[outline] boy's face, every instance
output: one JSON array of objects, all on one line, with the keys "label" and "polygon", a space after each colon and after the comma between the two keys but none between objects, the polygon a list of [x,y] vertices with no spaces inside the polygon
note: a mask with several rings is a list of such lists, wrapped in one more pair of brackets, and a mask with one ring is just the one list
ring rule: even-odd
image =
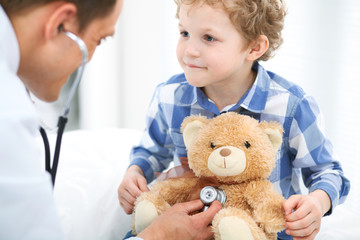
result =
[{"label": "boy's face", "polygon": [[183,69],[188,82],[193,86],[198,87],[214,86],[218,87],[238,80],[242,75],[246,75],[249,68],[246,59],[250,51],[247,42],[236,29],[230,20],[227,13],[220,7],[214,8],[205,4],[195,6],[182,4],[179,13],[179,25],[180,37],[178,41],[177,52],[177,57],[180,64]]}]

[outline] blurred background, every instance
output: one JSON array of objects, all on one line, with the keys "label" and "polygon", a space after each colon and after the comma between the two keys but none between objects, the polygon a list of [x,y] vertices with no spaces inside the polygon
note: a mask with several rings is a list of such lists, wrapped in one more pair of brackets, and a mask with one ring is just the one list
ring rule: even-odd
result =
[{"label": "blurred background", "polygon": [[[268,69],[303,87],[305,91],[316,98],[322,110],[326,125],[326,131],[333,144],[345,171],[352,184],[351,194],[346,206],[360,215],[360,176],[360,126],[359,122],[360,86],[359,64],[360,48],[360,0],[287,0],[288,13],[283,33],[284,43],[273,59],[261,63]],[[176,59],[175,50],[178,38],[177,21],[175,17],[176,7],[172,0],[125,0],[122,14],[118,23],[116,35],[102,44],[96,51],[92,60],[87,66],[80,88],[72,105],[70,120],[67,130],[82,129],[117,128],[132,128],[142,130],[144,126],[145,114],[155,86],[181,71]],[[44,123],[50,130],[55,128],[57,116],[62,110],[67,88],[66,86],[58,102],[47,104],[36,101]]]}]

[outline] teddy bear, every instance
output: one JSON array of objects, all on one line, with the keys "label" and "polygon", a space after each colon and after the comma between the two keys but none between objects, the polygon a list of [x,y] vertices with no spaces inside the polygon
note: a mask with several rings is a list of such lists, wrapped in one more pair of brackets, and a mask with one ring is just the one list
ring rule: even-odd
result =
[{"label": "teddy bear", "polygon": [[215,216],[212,223],[215,239],[219,240],[234,239],[249,240],[276,239],[277,233],[285,228],[285,218],[282,206],[284,199],[280,194],[276,192],[272,184],[268,179],[275,165],[276,154],[282,143],[283,130],[280,124],[276,122],[260,122],[251,117],[233,112],[228,112],[211,119],[198,115],[193,115],[185,118],[181,126],[184,143],[187,149],[188,171],[181,170],[184,176],[169,177],[165,180],[158,181],[154,184],[149,192],[144,192],[136,199],[133,215],[133,234],[139,233],[149,225],[158,216],[176,203],[191,200],[189,196],[197,195],[199,199],[199,187],[209,185],[221,190],[226,197],[223,207]]}]

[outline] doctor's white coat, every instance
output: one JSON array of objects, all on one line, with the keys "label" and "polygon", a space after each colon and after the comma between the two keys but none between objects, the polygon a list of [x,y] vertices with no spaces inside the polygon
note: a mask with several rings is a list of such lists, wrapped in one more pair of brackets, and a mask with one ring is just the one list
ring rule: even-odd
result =
[{"label": "doctor's white coat", "polygon": [[43,163],[41,157],[41,150],[36,139],[39,135],[39,127],[37,114],[25,88],[23,84],[16,74],[18,69],[20,56],[18,44],[14,30],[6,14],[0,5],[0,127],[0,239],[5,240],[19,240],[23,239],[30,240],[34,239],[39,240],[43,239],[50,240],[62,239],[64,238],[56,211],[51,183],[50,175],[44,171]]}]

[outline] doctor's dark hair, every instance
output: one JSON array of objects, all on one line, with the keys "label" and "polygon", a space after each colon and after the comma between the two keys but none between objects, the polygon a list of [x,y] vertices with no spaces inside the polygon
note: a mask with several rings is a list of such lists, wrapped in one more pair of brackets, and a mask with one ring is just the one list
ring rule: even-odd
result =
[{"label": "doctor's dark hair", "polygon": [[91,21],[97,18],[105,17],[109,13],[110,13],[114,6],[117,0],[0,0],[0,4],[4,9],[8,16],[9,15],[15,14],[23,10],[53,2],[60,1],[72,3],[76,5],[78,11],[77,16],[79,24],[79,30],[81,31],[85,29]]},{"label": "doctor's dark hair", "polygon": [[286,8],[284,0],[174,0],[177,5],[177,10],[176,17],[179,18],[179,11],[182,4],[193,6],[201,6],[203,4],[213,7],[222,7],[228,15],[232,23],[241,35],[250,43],[255,40],[261,35],[265,35],[269,41],[269,49],[258,59],[265,61],[271,58],[276,50],[280,47],[283,42],[281,31],[282,31],[284,24],[284,19],[286,15]]}]

